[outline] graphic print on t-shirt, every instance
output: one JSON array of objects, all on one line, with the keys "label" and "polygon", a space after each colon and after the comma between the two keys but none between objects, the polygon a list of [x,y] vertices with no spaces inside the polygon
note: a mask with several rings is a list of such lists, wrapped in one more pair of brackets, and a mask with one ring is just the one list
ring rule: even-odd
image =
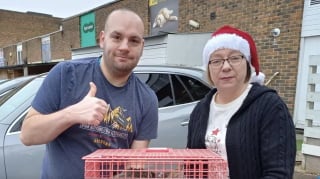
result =
[{"label": "graphic print on t-shirt", "polygon": [[[127,143],[128,137],[128,133],[132,133],[133,131],[133,127],[131,117],[125,114],[126,110],[119,106],[112,110],[110,109],[104,118],[100,125],[97,126],[81,124],[80,128],[90,131],[88,135],[92,137],[93,138],[92,142],[101,146],[102,144],[104,147],[111,148],[119,148],[118,144],[121,143]],[[123,141],[125,142],[119,142],[119,140]]]},{"label": "graphic print on t-shirt", "polygon": [[214,152],[218,154],[221,154],[221,147],[220,149],[221,142],[221,135],[220,137],[221,132],[219,128],[214,128],[216,129],[212,130],[211,134],[206,136],[206,141],[207,147],[213,151]]},{"label": "graphic print on t-shirt", "polygon": [[131,117],[129,117],[125,118],[124,114],[125,110],[121,107],[119,106],[114,109],[109,111],[105,116],[103,121],[107,123],[112,125],[114,129],[124,129],[129,132],[133,132],[131,120]]}]

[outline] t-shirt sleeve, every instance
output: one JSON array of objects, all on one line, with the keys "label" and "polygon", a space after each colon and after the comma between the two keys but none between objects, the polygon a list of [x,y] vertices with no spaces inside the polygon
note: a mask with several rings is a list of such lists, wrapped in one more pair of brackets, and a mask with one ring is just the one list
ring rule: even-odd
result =
[{"label": "t-shirt sleeve", "polygon": [[142,121],[140,124],[137,137],[134,139],[139,140],[149,140],[157,138],[158,120],[158,102],[157,97],[154,92],[150,89],[149,93],[150,94],[145,96],[144,105],[145,110],[142,117],[143,117]]},{"label": "t-shirt sleeve", "polygon": [[64,71],[64,67],[63,62],[56,65],[50,70],[48,74],[44,80],[35,97],[31,104],[34,109],[43,114],[48,114],[56,111],[60,109],[61,98],[62,91],[64,91],[64,95],[69,95],[67,94],[68,90],[62,89],[65,85],[66,81],[63,81],[62,76],[62,71]]}]

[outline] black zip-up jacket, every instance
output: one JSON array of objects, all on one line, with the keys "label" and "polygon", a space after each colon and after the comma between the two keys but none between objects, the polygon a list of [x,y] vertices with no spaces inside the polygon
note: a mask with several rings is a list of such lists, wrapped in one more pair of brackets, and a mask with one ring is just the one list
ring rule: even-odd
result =
[{"label": "black zip-up jacket", "polygon": [[[230,179],[255,179],[262,178],[264,179],[279,178],[292,179],[295,165],[296,148],[295,127],[291,116],[286,105],[276,92],[275,90],[254,83],[248,95],[239,109],[232,117],[229,122],[226,135],[226,146]],[[191,114],[188,129],[187,148],[206,148],[205,143],[205,137],[208,121],[211,100],[214,93],[216,93],[216,89],[213,89],[198,103]]]}]

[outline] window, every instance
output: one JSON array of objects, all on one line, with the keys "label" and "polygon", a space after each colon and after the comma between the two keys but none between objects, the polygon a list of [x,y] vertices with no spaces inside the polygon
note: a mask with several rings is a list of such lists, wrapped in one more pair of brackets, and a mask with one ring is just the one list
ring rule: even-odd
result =
[{"label": "window", "polygon": [[163,107],[170,106],[174,104],[173,99],[172,91],[170,83],[169,75],[165,74],[149,73],[150,74],[142,73],[138,73],[140,74],[136,74],[140,80],[141,80],[150,86],[151,90],[152,88],[156,94],[158,98],[158,105],[159,107]]},{"label": "window", "polygon": [[310,0],[310,6],[319,5],[320,5],[320,0]]},{"label": "window", "polygon": [[176,101],[176,104],[182,104],[191,102],[199,100],[203,98],[210,90],[210,88],[199,81],[193,78],[187,76],[181,75],[173,75],[172,80],[173,85],[174,89],[174,93]]},{"label": "window", "polygon": [[158,97],[159,107],[164,107],[188,103],[202,99],[210,90],[210,88],[201,82],[193,78],[186,76],[182,75],[150,73],[136,73],[139,79],[149,85],[151,89],[153,89]]},{"label": "window", "polygon": [[51,60],[51,51],[50,40],[50,36],[45,36],[47,37],[43,37],[41,40],[42,44],[41,43],[42,57],[42,61],[45,62],[50,62]]},{"label": "window", "polygon": [[210,91],[210,87],[207,86],[201,82],[193,78],[185,76],[179,75],[179,78],[181,81],[185,86],[188,90],[190,94],[192,97],[193,101],[196,101],[201,99]]},{"label": "window", "polygon": [[184,77],[182,76],[176,75],[172,75],[172,81],[174,92],[175,100],[175,104],[182,104],[194,101],[193,98],[183,82],[182,83],[181,77]]},{"label": "window", "polygon": [[22,44],[18,44],[17,47],[17,64],[23,64],[22,55]]},{"label": "window", "polygon": [[27,111],[25,111],[22,116],[21,114],[17,119],[13,126],[11,128],[9,132],[12,133],[16,132],[20,132],[21,131],[21,127],[24,119],[27,114]]},{"label": "window", "polygon": [[0,67],[5,66],[5,62],[3,54],[3,48],[0,48]]}]

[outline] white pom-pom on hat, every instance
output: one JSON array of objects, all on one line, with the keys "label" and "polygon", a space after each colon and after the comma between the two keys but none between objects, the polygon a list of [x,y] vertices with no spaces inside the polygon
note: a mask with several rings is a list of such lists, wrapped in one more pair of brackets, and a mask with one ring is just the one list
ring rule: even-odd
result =
[{"label": "white pom-pom on hat", "polygon": [[250,81],[250,83],[253,82],[259,83],[260,85],[264,85],[265,78],[265,74],[261,72],[260,71],[258,75],[257,75],[254,73],[252,73]]}]

